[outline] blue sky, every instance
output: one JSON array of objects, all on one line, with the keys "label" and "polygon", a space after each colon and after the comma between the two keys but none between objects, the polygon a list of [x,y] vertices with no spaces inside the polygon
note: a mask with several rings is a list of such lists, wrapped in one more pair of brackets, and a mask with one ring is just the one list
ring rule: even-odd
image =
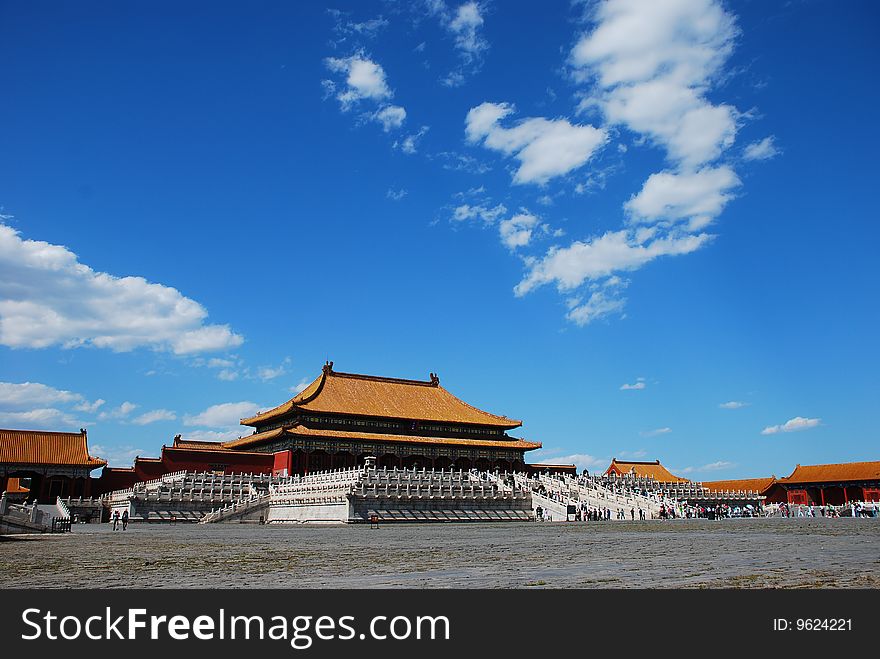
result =
[{"label": "blue sky", "polygon": [[237,418],[285,401],[330,358],[338,370],[419,378],[438,371],[443,385],[472,404],[525,420],[520,435],[545,445],[531,460],[571,460],[595,470],[613,458],[659,459],[680,474],[704,480],[788,473],[797,464],[877,458],[878,287],[876,202],[878,10],[874,3],[693,1],[584,3],[430,2],[295,3],[3,3],[0,11],[0,395],[0,426],[67,430],[87,426],[94,451],[123,466],[136,454],[154,455],[178,433],[207,439],[238,436]]}]

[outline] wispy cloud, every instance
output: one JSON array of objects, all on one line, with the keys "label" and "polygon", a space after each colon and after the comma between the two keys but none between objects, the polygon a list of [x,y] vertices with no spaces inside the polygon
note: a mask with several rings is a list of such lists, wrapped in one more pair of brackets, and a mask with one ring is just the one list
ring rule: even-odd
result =
[{"label": "wispy cloud", "polygon": [[216,404],[209,407],[200,413],[193,415],[184,416],[184,425],[189,426],[213,428],[234,428],[239,426],[241,419],[251,416],[259,410],[259,404],[247,401]]},{"label": "wispy cloud", "polygon": [[631,384],[627,383],[622,384],[619,389],[623,391],[630,390],[641,390],[646,388],[645,378],[639,377],[636,382]]},{"label": "wispy cloud", "polygon": [[375,108],[365,113],[362,117],[381,124],[385,132],[401,128],[407,115],[404,107],[389,103],[394,94],[388,83],[385,69],[380,65],[361,52],[345,58],[328,57],[324,60],[328,70],[344,78],[342,82],[327,79],[321,82],[325,91],[336,98],[343,112],[347,112],[367,102]]},{"label": "wispy cloud", "polygon": [[173,421],[177,418],[175,412],[165,409],[156,409],[137,416],[130,422],[136,425],[146,425],[163,421]]},{"label": "wispy cloud", "polygon": [[700,466],[691,466],[680,468],[673,468],[674,473],[683,474],[702,473],[729,469],[735,467],[736,463],[720,460]]},{"label": "wispy cloud", "polygon": [[131,467],[135,458],[139,456],[143,456],[148,454],[147,450],[131,445],[125,445],[115,446],[96,443],[90,445],[90,454],[107,460],[108,466],[115,467]]},{"label": "wispy cloud", "polygon": [[450,71],[441,79],[441,83],[449,87],[458,87],[465,83],[467,76],[474,74],[481,68],[483,55],[490,45],[483,35],[482,28],[485,22],[483,3],[468,1],[453,9],[443,0],[428,0],[425,4],[429,14],[435,16],[453,39],[455,47],[461,61],[461,65]]},{"label": "wispy cloud", "polygon": [[673,430],[669,427],[663,427],[647,431],[643,431],[639,433],[640,436],[648,438],[650,437],[654,437],[670,433]]},{"label": "wispy cloud", "polygon": [[762,435],[770,435],[780,433],[787,433],[805,430],[819,426],[822,420],[818,418],[807,418],[798,416],[788,420],[783,424],[765,427],[761,432]]},{"label": "wispy cloud", "polygon": [[782,152],[775,146],[775,138],[771,136],[747,145],[743,152],[743,158],[748,161],[756,161],[772,159]]},{"label": "wispy cloud", "polygon": [[109,409],[99,415],[99,420],[118,420],[127,419],[130,415],[139,405],[126,401],[113,409]]},{"label": "wispy cloud", "polygon": [[426,135],[429,130],[429,126],[422,126],[417,132],[406,136],[394,142],[393,147],[406,154],[411,155],[417,152],[421,139]]},{"label": "wispy cloud", "polygon": [[719,404],[719,408],[724,409],[739,409],[748,406],[748,403],[739,401],[732,400]]},{"label": "wispy cloud", "polygon": [[585,469],[591,472],[604,469],[610,463],[609,459],[581,453],[566,454],[564,451],[557,449],[542,449],[534,453],[531,459],[534,463],[555,464],[575,464],[579,472]]}]

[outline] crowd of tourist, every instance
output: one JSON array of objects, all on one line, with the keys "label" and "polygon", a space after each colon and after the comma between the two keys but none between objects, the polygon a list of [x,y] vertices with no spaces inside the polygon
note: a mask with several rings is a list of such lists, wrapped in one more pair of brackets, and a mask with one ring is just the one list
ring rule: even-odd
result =
[{"label": "crowd of tourist", "polygon": [[845,516],[856,518],[874,518],[880,516],[880,504],[873,502],[851,502],[847,505],[839,508],[829,505],[809,505],[781,503],[774,507],[769,507],[768,516],[795,517],[829,517],[834,518]]}]

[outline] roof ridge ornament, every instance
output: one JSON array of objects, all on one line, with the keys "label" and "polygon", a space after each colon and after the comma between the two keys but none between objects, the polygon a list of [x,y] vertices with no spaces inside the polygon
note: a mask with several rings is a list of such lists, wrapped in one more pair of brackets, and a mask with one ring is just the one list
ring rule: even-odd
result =
[{"label": "roof ridge ornament", "polygon": [[333,361],[326,361],[324,366],[323,366],[322,370],[324,374],[329,374],[333,372]]},{"label": "roof ridge ornament", "polygon": [[434,386],[439,386],[439,381],[440,383],[439,377],[436,373],[432,372],[429,375],[431,384]]}]

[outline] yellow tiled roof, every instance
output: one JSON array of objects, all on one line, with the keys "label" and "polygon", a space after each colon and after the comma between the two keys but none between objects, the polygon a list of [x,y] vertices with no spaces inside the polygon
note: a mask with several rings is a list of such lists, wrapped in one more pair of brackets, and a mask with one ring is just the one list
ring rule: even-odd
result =
[{"label": "yellow tiled roof", "polygon": [[768,477],[764,478],[760,478],[742,479],[702,482],[702,486],[711,491],[755,491],[759,493],[763,493],[772,485],[777,481],[774,477]]},{"label": "yellow tiled roof", "polygon": [[481,440],[403,435],[334,430],[314,429],[301,426],[286,428],[279,428],[229,441],[224,443],[225,448],[235,448],[243,446],[250,446],[285,435],[289,437],[345,439],[356,441],[396,442],[407,443],[434,444],[491,448],[505,448],[527,450],[533,450],[541,447],[542,443],[510,438],[503,440]]},{"label": "yellow tiled roof", "polygon": [[459,399],[439,385],[439,379],[434,376],[428,381],[411,380],[335,372],[330,362],[324,369],[321,375],[299,394],[285,403],[272,409],[240,421],[244,425],[253,426],[295,411],[338,414],[486,425],[510,429],[522,425],[521,421],[489,413],[472,406]]},{"label": "yellow tiled roof", "polygon": [[0,429],[0,463],[64,465],[102,467],[107,462],[99,458],[89,456],[87,446],[87,437],[84,432],[76,433]]},{"label": "yellow tiled roof", "polygon": [[880,461],[870,461],[868,462],[860,462],[812,465],[797,465],[792,474],[788,477],[779,479],[781,483],[806,483],[880,480]]}]

